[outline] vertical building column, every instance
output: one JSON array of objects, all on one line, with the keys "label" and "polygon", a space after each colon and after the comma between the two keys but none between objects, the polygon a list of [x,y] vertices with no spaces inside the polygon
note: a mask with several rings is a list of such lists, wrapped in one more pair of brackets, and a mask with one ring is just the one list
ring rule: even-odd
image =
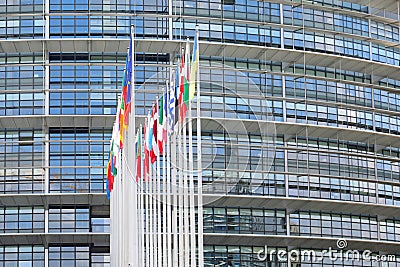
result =
[{"label": "vertical building column", "polygon": [[288,159],[287,142],[286,140],[287,136],[285,135],[283,136],[284,148],[284,170],[286,174],[285,175],[285,197],[289,197],[289,175],[287,174],[288,172]]},{"label": "vertical building column", "polygon": [[172,0],[168,0],[168,13],[169,17],[168,18],[169,38],[171,41],[173,38],[173,18],[172,20],[173,11],[172,13],[173,7],[173,2]]},{"label": "vertical building column", "polygon": [[49,15],[50,11],[50,0],[45,0],[44,5],[45,3],[44,10],[44,17],[45,21],[44,26],[45,26],[44,31],[45,39],[49,39],[50,31]]},{"label": "vertical building column", "polygon": [[380,229],[382,219],[383,220],[382,216],[377,216],[377,240],[379,240],[380,242],[381,238],[381,234]]},{"label": "vertical building column", "polygon": [[44,267],[49,267],[49,252],[48,247],[45,247],[44,252]]},{"label": "vertical building column", "polygon": [[[43,90],[44,94],[44,113],[45,117],[49,115],[49,102],[50,72],[48,51],[43,47],[42,53],[44,64],[44,86]],[[42,126],[43,128],[44,139],[45,145],[44,158],[45,186],[45,191],[44,189],[45,194],[49,194],[49,137],[48,128],[46,122],[45,118]],[[44,3],[45,4],[44,9],[45,27],[44,29],[45,39],[49,39],[50,31],[49,15],[50,11],[50,0],[45,0]],[[48,219],[48,213],[45,219],[45,228],[48,229],[48,224],[46,218]],[[48,207],[45,207],[45,212],[48,212],[48,211]],[[46,229],[46,233],[48,232]]]},{"label": "vertical building column", "polygon": [[44,115],[48,116],[49,114],[49,109],[50,103],[49,99],[50,75],[50,69],[48,55],[47,51],[43,50],[43,56],[45,65],[44,66],[44,86],[43,90],[44,94]]},{"label": "vertical building column", "polygon": [[[280,5],[280,24],[283,25],[283,18],[284,20],[283,13],[283,6],[282,4],[278,4]],[[280,30],[281,34],[281,48],[284,48],[284,30],[282,26]]]},{"label": "vertical building column", "polygon": [[47,126],[46,119],[46,118],[49,114],[49,76],[50,72],[48,63],[48,59],[46,59],[45,67],[45,71],[44,92],[44,114],[45,116],[43,120],[42,129],[44,136],[44,167],[43,165],[44,171],[44,187],[45,185],[44,192],[45,194],[49,193],[49,150],[50,152],[49,143],[49,130]]},{"label": "vertical building column", "polygon": [[[45,239],[47,239],[49,227],[49,209],[48,205],[45,205],[44,210],[45,208],[45,216],[44,220],[45,220],[44,224],[45,228]],[[44,261],[44,267],[49,267],[49,256],[48,245],[46,241],[45,243],[45,248],[44,252],[45,256]]]},{"label": "vertical building column", "polygon": [[[368,19],[368,37],[371,38],[371,19]],[[370,61],[372,61],[372,43],[373,42],[369,41],[369,51]]]}]

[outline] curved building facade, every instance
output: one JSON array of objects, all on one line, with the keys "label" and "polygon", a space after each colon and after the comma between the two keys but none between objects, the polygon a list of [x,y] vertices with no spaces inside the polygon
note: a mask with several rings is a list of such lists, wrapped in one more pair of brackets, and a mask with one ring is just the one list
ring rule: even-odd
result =
[{"label": "curved building facade", "polygon": [[[400,94],[399,3],[393,0],[383,1],[288,1],[220,0],[195,1],[59,0],[0,0],[0,195],[0,266],[109,266],[109,206],[105,192],[105,163],[129,39],[130,25],[135,25],[136,47],[136,113],[140,122],[159,93],[172,66],[176,63],[187,36],[192,37],[199,26],[203,163],[202,185],[213,185],[204,193],[203,222],[203,248],[204,266],[400,266]],[[320,259],[308,259],[295,256],[309,250],[320,253],[331,248],[340,251],[370,251],[373,258],[382,260],[331,258],[327,253]],[[266,122],[274,126],[273,157],[265,164],[263,151],[264,144],[258,131]],[[293,253],[294,257],[279,257],[278,250]],[[237,123],[245,124],[247,132],[234,130]],[[236,165],[227,170],[227,160],[234,160]]]}]

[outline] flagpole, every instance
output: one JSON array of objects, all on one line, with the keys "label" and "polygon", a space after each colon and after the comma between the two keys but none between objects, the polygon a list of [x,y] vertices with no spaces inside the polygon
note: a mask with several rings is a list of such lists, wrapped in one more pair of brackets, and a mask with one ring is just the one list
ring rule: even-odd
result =
[{"label": "flagpole", "polygon": [[[115,190],[114,191],[117,195],[118,202],[117,203],[117,221],[118,233],[117,246],[118,252],[117,263],[116,267],[120,265],[123,254],[121,246],[122,231],[121,222],[122,221],[121,216],[121,205],[122,201],[121,199],[122,195],[120,190],[122,181],[122,175],[123,171],[122,162],[122,153],[121,146],[119,151],[118,149],[118,165],[120,170],[118,170],[117,175]],[[120,131],[123,131],[123,125],[121,125],[121,119],[120,121]],[[120,111],[118,112],[121,112],[121,108],[119,107]],[[120,101],[121,105],[122,101]]]},{"label": "flagpole", "polygon": [[183,213],[184,221],[184,245],[185,265],[183,266],[190,266],[189,263],[189,254],[190,250],[189,237],[189,212],[188,193],[187,164],[187,145],[186,138],[187,140],[187,135],[186,130],[187,132],[186,122],[185,124],[186,118],[183,123],[184,123],[183,128],[183,170],[182,168],[183,173],[183,177],[184,203],[184,215]]},{"label": "flagpole", "polygon": [[[198,65],[196,79],[197,79],[196,83],[197,89],[197,101],[196,105],[197,125],[197,161],[198,183],[198,210],[197,208],[198,216],[198,256],[199,262],[198,266],[204,266],[203,241],[203,209],[202,178],[202,157],[201,136],[202,138],[201,129],[201,122],[200,103],[201,105],[200,96],[200,66],[200,62],[199,60]],[[200,55],[199,34],[199,27],[200,26],[196,25],[196,30],[197,46]]]},{"label": "flagpole", "polygon": [[[148,195],[149,201],[149,216],[148,214],[149,220],[149,227],[148,231],[149,235],[149,251],[150,255],[149,260],[150,265],[148,266],[155,266],[154,263],[154,234],[153,221],[154,217],[153,200],[153,184],[154,180],[153,173],[153,166],[151,162],[149,164],[149,179],[150,181],[148,182],[149,186],[149,191]],[[149,130],[151,126],[152,127],[151,123],[152,121],[150,119],[149,124]],[[149,131],[149,136],[153,133]]]},{"label": "flagpole", "polygon": [[[161,190],[162,202],[162,214],[163,212],[162,221],[161,231],[162,243],[162,251],[161,255],[162,259],[162,265],[163,267],[167,267],[167,254],[166,250],[167,244],[167,236],[168,232],[167,225],[167,192],[166,188],[167,184],[166,169],[166,148],[164,143],[163,146],[164,144],[162,160],[163,158],[162,171],[162,186]],[[164,108],[164,103],[166,100],[166,96],[164,93],[163,106],[163,110]],[[162,131],[164,131],[164,118],[163,117]]]},{"label": "flagpole", "polygon": [[[171,171],[171,175],[172,197],[172,204],[173,202],[172,209],[173,207],[172,214],[172,230],[173,236],[172,234],[173,241],[172,239],[173,245],[173,267],[178,267],[179,259],[178,255],[179,251],[178,234],[178,197],[177,193],[178,193],[177,183],[176,179],[178,175],[177,172],[176,165],[173,165]],[[177,164],[177,158],[176,160],[177,150],[176,152],[177,143],[176,134],[173,133],[171,136],[171,163]]]},{"label": "flagpole", "polygon": [[176,92],[177,86],[176,79],[179,79],[179,75],[177,74],[179,63],[178,64],[175,71],[175,79],[171,79],[170,90],[170,98],[173,97],[173,101],[170,100],[170,111],[171,121],[169,126],[170,128],[170,134],[169,136],[171,141],[170,152],[170,161],[172,165],[171,172],[171,176],[172,206],[171,204],[172,212],[172,247],[171,251],[173,256],[172,261],[172,267],[179,267],[179,249],[178,226],[178,196],[177,177],[178,176],[177,169],[177,139],[175,123],[177,119],[176,112]]},{"label": "flagpole", "polygon": [[[189,208],[190,208],[189,201],[188,179],[188,175],[187,173],[188,169],[187,140],[187,134],[186,113],[186,109],[183,115],[183,122],[182,120],[183,126],[183,143],[184,167],[183,169],[184,173],[184,214],[185,244],[185,266],[190,266],[190,239],[189,235],[190,231]],[[185,71],[184,75],[186,76],[186,82],[188,82],[189,76],[188,74],[190,58],[188,57],[189,53],[189,37],[186,41],[185,56],[185,66],[184,71]],[[185,101],[185,97],[183,97],[182,105],[186,105]]]},{"label": "flagpole", "polygon": [[138,214],[140,215],[139,218],[139,233],[140,235],[138,248],[139,246],[139,262],[138,266],[140,267],[144,267],[144,223],[145,219],[143,213],[144,206],[143,203],[143,178],[144,180],[143,171],[143,150],[142,148],[144,144],[143,141],[143,130],[142,132],[143,127],[141,123],[140,126],[140,132],[139,136],[140,140],[140,149],[139,147],[140,158],[139,163],[141,167],[140,168],[140,176],[138,181],[139,203],[139,210]]},{"label": "flagpole", "polygon": [[180,123],[178,123],[179,127],[178,129],[179,133],[178,140],[178,151],[177,156],[179,165],[178,166],[178,171],[179,175],[178,179],[178,190],[179,204],[178,202],[179,212],[178,218],[179,226],[178,225],[179,233],[179,251],[178,249],[179,257],[179,267],[184,266],[184,249],[183,228],[183,218],[184,214],[183,213],[184,205],[183,200],[184,202],[183,195],[183,175],[182,170],[183,166],[182,145],[182,131]]},{"label": "flagpole", "polygon": [[148,206],[147,191],[147,177],[146,168],[147,170],[146,163],[146,149],[147,127],[148,121],[147,123],[147,119],[145,116],[145,123],[143,129],[143,151],[142,156],[143,154],[142,167],[143,165],[142,172],[142,209],[142,232],[143,230],[142,237],[142,267],[144,267],[148,265],[148,260],[147,255],[149,254],[148,251],[148,244],[147,237],[148,237],[147,233],[148,227],[147,210]]},{"label": "flagpole", "polygon": [[[116,191],[118,195],[118,225],[119,233],[118,246],[119,254],[118,261],[118,265],[122,265],[123,251],[122,241],[123,237],[122,230],[122,225],[123,221],[121,209],[124,207],[122,206],[123,202],[122,199],[123,195],[121,191],[123,180],[122,182],[122,178],[124,171],[123,167],[122,162],[123,151],[121,149],[119,152],[119,165],[121,170],[118,175],[118,180],[115,192]],[[122,129],[119,130],[121,131],[125,131],[123,130],[123,126],[122,124]]]},{"label": "flagpole", "polygon": [[[115,217],[114,213],[115,211],[114,205],[115,205],[114,197],[114,193],[107,191],[109,195],[110,200],[110,266],[113,267],[113,259],[116,257],[114,256],[115,250],[115,237],[114,230],[115,226],[113,221]],[[108,182],[106,185],[107,186],[106,190],[109,190],[109,172],[108,168],[112,168],[111,167],[107,167],[106,174],[106,178]],[[113,133],[110,142],[110,150],[109,155],[111,161],[111,151],[112,145]],[[115,123],[114,121],[113,131],[114,131]]]},{"label": "flagpole", "polygon": [[[167,148],[167,144],[168,138],[164,136],[164,130],[165,124],[168,128],[168,108],[166,110],[165,107],[168,107],[168,84],[166,81],[165,88],[163,98],[163,105],[162,107],[163,111],[162,134],[163,144],[165,140],[163,152],[163,184],[162,189],[163,203],[162,201],[163,207],[163,223],[162,232],[163,248],[162,252],[163,266],[166,267],[170,267],[168,265],[169,251],[167,251],[167,246],[169,231],[170,230],[169,225],[170,217],[168,213],[169,203],[167,197],[169,193],[167,189],[169,183],[168,180],[167,166],[165,166],[169,163],[167,160],[167,155],[168,153]],[[166,140],[163,139],[166,138]]]},{"label": "flagpole", "polygon": [[[123,148],[121,151],[121,169],[122,173],[121,173],[119,189],[118,189],[120,196],[120,205],[119,209],[120,217],[120,240],[119,238],[121,254],[120,263],[121,265],[125,265],[126,246],[125,245],[125,237],[123,233],[124,232],[125,218],[125,205],[126,201],[125,197],[126,195],[124,191],[127,186],[124,181],[127,175],[126,168],[127,167],[124,161],[126,151],[128,145],[125,139],[127,134],[125,131],[125,117],[126,115],[125,104],[124,94],[121,95],[124,100],[124,103],[121,104],[124,105],[124,116],[122,121],[122,125],[120,129],[122,133],[123,144]],[[128,70],[128,65],[126,65],[124,77],[125,80],[129,78],[127,76]],[[129,47],[127,53],[127,61],[129,57]],[[123,93],[124,91],[124,84],[123,86]]]},{"label": "flagpole", "polygon": [[[131,75],[130,79],[131,83],[130,108],[129,106],[130,115],[129,113],[130,126],[129,128],[133,134],[133,138],[131,138],[130,149],[132,156],[127,159],[128,164],[130,162],[133,167],[132,169],[131,175],[133,179],[130,180],[133,186],[133,191],[134,195],[129,192],[128,193],[129,198],[133,200],[128,202],[133,204],[134,210],[131,210],[129,214],[129,218],[127,222],[130,226],[129,221],[133,222],[130,228],[130,233],[129,237],[127,241],[129,249],[132,245],[132,248],[128,252],[128,264],[139,266],[139,248],[138,243],[139,239],[138,228],[139,219],[138,212],[138,186],[136,182],[136,162],[129,159],[136,159],[136,149],[133,140],[136,140],[136,116],[135,93],[135,30],[134,25],[131,25],[131,39],[132,41],[130,54],[131,58]],[[126,189],[129,190],[130,188]]]},{"label": "flagpole", "polygon": [[[156,167],[157,165],[157,199],[156,197],[157,203],[157,208],[156,206],[157,212],[157,228],[156,226],[157,232],[157,260],[158,264],[155,266],[162,266],[162,235],[161,228],[162,224],[161,211],[161,169],[160,162],[161,156],[160,149],[158,149]],[[158,141],[160,127],[158,126],[160,125],[159,120],[159,99],[157,95],[156,100],[156,106],[158,119],[157,122],[157,147],[159,144],[159,139]]]},{"label": "flagpole", "polygon": [[[151,237],[150,233],[151,229],[151,210],[152,212],[151,205],[151,200],[150,202],[151,197],[150,192],[151,194],[151,183],[150,185],[151,179],[151,173],[150,162],[149,151],[147,154],[147,173],[145,173],[146,179],[146,193],[145,198],[146,206],[145,210],[146,224],[146,247],[146,254],[145,252],[146,258],[146,266],[152,266],[151,241]],[[146,149],[149,150],[149,137],[150,133],[149,129],[150,125],[150,112],[149,110],[146,120],[146,126],[147,124],[146,133]]]},{"label": "flagpole", "polygon": [[[107,185],[108,187],[107,189],[110,195],[110,231],[111,235],[110,242],[110,264],[112,267],[115,266],[116,252],[118,251],[116,248],[117,244],[116,243],[118,233],[117,229],[117,225],[115,221],[116,219],[116,201],[115,190],[113,193],[109,188],[113,185],[109,185],[110,182],[109,180],[109,172],[114,172],[113,167],[115,166],[108,166],[107,169],[107,179],[109,182]],[[113,126],[112,134],[110,142],[110,146],[109,159],[112,163],[113,159],[113,151],[114,147],[113,145],[116,132],[116,127],[118,115],[118,109],[117,112],[115,120]],[[119,98],[117,104],[119,106],[118,103],[119,105]],[[115,176],[114,179],[115,181]]]},{"label": "flagpole", "polygon": [[[191,116],[192,110],[191,99],[189,99],[188,104],[188,115],[189,147],[189,191],[190,189],[189,196],[189,201],[190,223],[190,255],[191,253],[190,262],[190,266],[196,266],[196,243],[195,228],[196,224],[195,219],[195,206],[194,189],[193,166],[193,138],[192,133],[193,129],[192,124],[192,114]],[[193,80],[189,82],[194,82]]]},{"label": "flagpole", "polygon": [[182,56],[180,64],[179,81],[179,102],[178,100],[179,108],[178,131],[179,132],[178,141],[178,145],[179,149],[177,155],[179,164],[178,168],[179,176],[178,184],[179,188],[179,204],[178,202],[179,210],[179,267],[185,266],[185,255],[184,232],[184,174],[183,170],[184,168],[184,164],[183,143],[183,135],[182,112],[183,98],[184,96],[181,89],[184,85],[184,78],[182,77],[184,70],[183,66],[184,64],[184,48],[182,48]]},{"label": "flagpole", "polygon": [[[166,170],[166,185],[166,209],[167,227],[166,248],[165,246],[167,258],[166,262],[166,266],[171,267],[172,265],[172,248],[171,244],[172,240],[172,223],[171,218],[172,220],[171,201],[171,174],[170,145],[170,131],[169,127],[170,111],[170,87],[171,85],[167,82],[166,86],[167,90],[167,99],[166,97],[167,112],[166,116],[167,120],[167,134],[166,139],[167,137],[166,144],[166,159],[164,163]],[[170,77],[171,75],[171,68],[170,70]]]}]

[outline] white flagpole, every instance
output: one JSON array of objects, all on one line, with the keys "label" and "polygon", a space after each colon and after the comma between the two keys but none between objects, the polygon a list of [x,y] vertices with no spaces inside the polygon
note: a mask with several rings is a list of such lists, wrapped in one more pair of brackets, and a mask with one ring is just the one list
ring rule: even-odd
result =
[{"label": "white flagpole", "polygon": [[140,267],[144,267],[144,239],[145,241],[144,234],[144,222],[145,220],[143,212],[144,207],[143,200],[144,200],[143,195],[143,181],[144,177],[143,172],[143,160],[144,158],[143,153],[143,149],[142,149],[144,144],[143,141],[144,140],[143,135],[143,127],[141,123],[140,125],[140,151],[140,161],[139,163],[141,167],[140,168],[140,175],[138,183],[139,190],[139,210],[138,214],[140,215],[139,218],[139,235],[140,233],[139,242],[139,262],[138,266]]},{"label": "white flagpole", "polygon": [[[145,205],[145,213],[146,221],[145,219],[146,224],[145,247],[146,262],[146,266],[151,266],[151,261],[152,263],[151,256],[152,258],[150,245],[151,243],[151,238],[150,234],[151,226],[151,217],[150,219],[151,213],[151,206],[150,201],[151,197],[150,192],[151,186],[150,181],[151,183],[151,173],[150,158],[148,158],[148,171],[146,179],[146,184]],[[149,133],[150,123],[150,112],[148,112],[148,116],[146,119],[146,126],[147,124],[146,134],[145,138],[146,138],[147,149],[149,149],[149,137],[148,139],[150,132]]]},{"label": "white flagpole", "polygon": [[[179,254],[178,231],[178,191],[179,187],[177,187],[177,182],[176,180],[178,176],[176,165],[173,165],[171,171],[171,176],[172,198],[172,231],[173,253],[172,251],[173,257],[173,267],[178,267],[179,259]],[[176,149],[177,145],[177,141],[176,134],[172,132],[171,139],[171,163],[177,164],[177,157],[176,159],[177,151]]]},{"label": "white flagpole", "polygon": [[[171,217],[167,217],[167,208],[168,204],[167,199],[167,172],[166,165],[168,164],[166,160],[167,152],[167,144],[163,144],[164,146],[163,153],[163,168],[162,175],[163,179],[162,192],[162,202],[163,210],[162,208],[163,213],[162,236],[163,247],[162,252],[162,266],[167,267],[167,262],[168,254],[166,250],[167,248],[167,237],[169,229],[167,226],[167,221]],[[164,143],[164,126],[168,121],[167,116],[168,114],[164,107],[169,104],[167,95],[164,90],[163,99],[163,107],[162,105],[163,113],[162,133],[163,139],[163,143]],[[168,84],[166,84],[165,90],[168,90]]]},{"label": "white flagpole", "polygon": [[147,126],[148,122],[147,123],[147,118],[145,118],[145,123],[143,129],[143,150],[142,157],[143,155],[142,164],[142,182],[141,180],[142,188],[141,186],[142,194],[142,232],[142,267],[144,267],[148,265],[148,250],[147,245],[148,247],[147,237],[148,237],[147,233],[148,227],[147,210],[148,206],[147,191],[147,179],[145,171],[144,172],[145,166],[145,150],[146,138],[147,130],[146,128],[146,133],[145,135],[144,130]]},{"label": "white flagpole", "polygon": [[[200,98],[200,62],[198,62],[197,75],[196,74],[197,100],[196,108],[197,122],[197,161],[198,183],[198,210],[197,208],[198,216],[198,224],[197,222],[198,230],[198,256],[199,262],[198,266],[204,266],[203,243],[203,201],[202,196],[203,198],[202,189],[202,160],[201,137],[202,137],[201,130],[201,122],[200,117],[201,119],[200,106],[201,103]],[[199,32],[199,27],[200,26],[196,25],[197,48],[200,55]]]},{"label": "white flagpole", "polygon": [[[119,255],[118,260],[118,265],[122,264],[123,252],[122,240],[123,236],[122,231],[123,233],[122,225],[123,221],[121,209],[124,207],[122,205],[123,201],[122,200],[123,194],[121,191],[123,181],[122,180],[124,169],[122,163],[122,158],[123,152],[121,149],[119,152],[119,165],[121,170],[118,175],[118,183],[117,181],[116,191],[118,195],[118,227],[119,231],[118,246]],[[122,126],[121,126],[119,127],[124,127]]]},{"label": "white flagpole", "polygon": [[[110,262],[112,267],[116,266],[117,253],[118,253],[117,247],[118,229],[116,208],[117,204],[117,197],[115,192],[113,189],[113,193],[111,190],[110,195],[110,231],[111,235],[110,244],[110,256],[111,260]],[[110,144],[110,152],[111,154],[111,149],[113,149],[113,144],[118,120],[118,108],[117,108],[117,112],[113,127],[111,139]],[[118,180],[118,175],[117,177],[114,177],[114,186],[116,183],[117,178]],[[120,105],[120,98],[118,97],[117,105],[119,105],[117,107]],[[113,172],[113,168],[109,171]],[[110,158],[111,162],[114,159]],[[107,174],[107,180],[108,178],[108,172]],[[120,171],[119,169],[118,172]]]},{"label": "white flagpole", "polygon": [[[177,170],[177,142],[176,133],[171,130],[171,134],[170,138],[171,142],[170,148],[171,176],[171,191],[172,197],[171,201],[172,215],[172,240],[171,249],[173,257],[172,258],[172,267],[179,267],[179,256],[178,219],[178,195],[177,179],[178,175]],[[174,131],[178,130],[174,126],[177,119],[175,116],[176,112],[175,111],[176,107],[175,106],[176,99],[175,92],[177,87],[176,80],[179,77],[175,77],[175,79],[170,81],[172,82],[170,94],[174,99],[173,108],[174,106],[173,115],[172,113],[169,115],[175,117],[170,126],[171,127],[175,128]]]},{"label": "white flagpole", "polygon": [[[158,257],[159,248],[158,239],[158,209],[157,207],[159,194],[158,190],[159,180],[158,169],[159,161],[158,138],[158,135],[152,137],[156,139],[155,144],[156,147],[152,149],[157,149],[156,161],[154,165],[154,175],[153,192],[152,197],[153,195],[153,229],[154,249],[154,266],[159,266]],[[158,100],[158,96],[157,95],[156,100],[155,107],[157,111]],[[157,119],[156,126],[158,130],[158,121]],[[155,120],[158,115],[158,111],[155,118],[152,118]]]},{"label": "white flagpole", "polygon": [[131,92],[129,121],[129,131],[134,134],[128,141],[130,154],[128,151],[128,155],[132,155],[132,157],[127,158],[128,168],[130,164],[134,168],[129,168],[133,171],[130,173],[132,178],[128,184],[133,186],[127,188],[128,197],[130,201],[128,203],[132,204],[133,209],[132,211],[128,205],[127,209],[129,210],[129,217],[126,224],[130,226],[130,231],[128,237],[127,243],[128,251],[128,265],[139,266],[139,248],[138,243],[139,239],[138,228],[138,219],[141,217],[138,217],[138,187],[136,181],[136,149],[135,145],[136,135],[136,116],[135,93],[135,48],[134,50],[135,42],[135,34],[134,27],[132,24],[131,29],[131,33],[132,45],[130,53],[131,59],[131,75],[130,79],[131,83]]},{"label": "white flagpole", "polygon": [[[191,116],[192,110],[191,99],[189,99],[188,104],[188,122],[189,122],[188,126],[189,136],[189,162],[188,160],[189,168],[189,198],[190,228],[190,266],[196,266],[196,242],[195,229],[196,225],[195,218],[195,202],[194,189],[193,166],[193,138],[192,133],[193,129],[192,124],[192,114]],[[190,81],[191,83],[196,81]]]},{"label": "white flagpole", "polygon": [[[154,217],[153,200],[153,185],[154,181],[153,172],[154,174],[153,167],[151,161],[151,157],[150,160],[149,167],[150,181],[148,182],[149,186],[149,194],[148,192],[149,198],[149,227],[148,231],[149,235],[149,251],[150,255],[149,262],[151,267],[154,266],[154,254],[155,256],[154,249],[154,232],[153,221]],[[150,119],[149,124],[149,130],[154,125],[150,125],[151,121]],[[149,134],[153,134],[150,131]]]},{"label": "white flagpole", "polygon": [[[179,228],[179,267],[188,266],[185,263],[185,259],[184,228],[184,173],[183,168],[184,170],[183,147],[183,126],[181,120],[181,109],[180,105],[182,104],[183,100],[179,99],[178,104],[179,102],[178,134],[179,132],[178,141],[178,153],[177,155],[179,164],[178,167],[179,178],[178,183],[179,189],[179,201],[178,205],[179,209],[179,213],[178,217],[179,223],[178,230]],[[185,63],[181,61],[179,81],[179,90],[182,85],[182,73],[184,70],[182,67],[182,63]],[[183,94],[182,97],[179,91],[178,96],[183,98]],[[182,47],[182,53],[184,56],[184,50]]]},{"label": "white flagpole", "polygon": [[[172,245],[171,247],[172,237],[171,235],[172,231],[172,222],[171,199],[171,174],[170,145],[170,131],[169,127],[170,109],[170,84],[167,84],[167,99],[164,101],[167,101],[167,112],[166,117],[167,129],[166,152],[166,159],[164,162],[165,169],[164,176],[166,173],[166,189],[163,190],[166,195],[166,215],[167,223],[166,227],[167,231],[166,246],[165,248],[167,257],[166,262],[166,266],[171,267],[172,265]],[[171,73],[171,68],[170,71]]]},{"label": "white flagpole", "polygon": [[[187,127],[186,123],[187,119],[185,113],[185,118],[183,121],[183,144],[184,166],[183,170],[184,174],[184,209],[184,226],[185,232],[184,236],[185,236],[184,240],[185,256],[185,266],[190,266],[190,235],[189,237],[190,232],[189,209],[189,199],[188,180],[188,176],[187,171],[188,173],[187,146]],[[186,76],[188,73],[190,58],[186,55],[189,55],[189,40],[187,37],[185,52],[185,65],[188,67],[184,69],[185,73]],[[184,98],[181,104],[186,105],[184,102]]]},{"label": "white flagpole", "polygon": [[[123,171],[122,158],[122,153],[121,146],[119,151],[118,149],[118,164],[119,168],[117,171],[117,178],[115,184],[116,184],[115,189],[114,189],[117,196],[118,201],[117,204],[117,225],[118,229],[117,250],[118,254],[117,261],[117,266],[121,265],[121,260],[123,256],[122,245],[121,247],[122,229],[121,225],[122,221],[121,214],[122,201],[122,197],[121,188]],[[120,127],[120,131],[122,130],[123,131],[121,124]],[[122,101],[121,99],[120,104],[120,106]]]},{"label": "white flagpole", "polygon": [[178,189],[179,193],[178,194],[179,200],[178,205],[179,209],[178,220],[179,224],[178,228],[179,234],[179,251],[178,249],[179,257],[179,267],[184,266],[184,244],[183,233],[184,235],[183,228],[184,227],[183,220],[183,216],[184,216],[183,212],[184,208],[183,189],[184,184],[183,183],[183,174],[182,170],[183,166],[182,145],[182,134],[181,123],[178,123],[178,129],[179,133],[178,140],[178,151],[177,156],[179,165],[178,166],[178,171],[179,175],[178,180]]},{"label": "white flagpole", "polygon": [[185,266],[189,266],[189,254],[190,250],[189,237],[189,217],[188,188],[187,169],[188,171],[187,164],[187,145],[186,138],[187,140],[187,135],[186,130],[187,132],[186,122],[186,118],[183,123],[184,123],[183,128],[183,176],[184,182],[183,180],[184,200],[184,215],[183,213],[184,221],[184,250],[185,262]]},{"label": "white flagpole", "polygon": [[[126,217],[125,208],[126,200],[126,196],[125,191],[127,187],[127,176],[128,174],[127,169],[127,165],[124,161],[126,157],[126,153],[128,149],[128,143],[126,137],[128,133],[122,125],[121,125],[123,134],[123,149],[121,152],[121,164],[122,170],[119,190],[120,194],[120,207],[119,211],[120,215],[120,232],[121,236],[119,240],[120,240],[120,247],[121,253],[120,264],[125,266],[126,262],[126,247],[125,242],[126,242],[125,238],[124,231],[129,232],[129,229],[124,229]],[[125,125],[126,110],[124,109],[123,125]],[[129,49],[128,47],[127,57],[129,57]],[[126,75],[125,79],[130,79]],[[124,103],[120,104],[124,106]],[[127,68],[126,73],[127,75]],[[128,68],[128,66],[125,67]]]},{"label": "white flagpole", "polygon": [[150,241],[149,239],[150,257],[149,262],[151,267],[155,266],[154,265],[154,238],[153,233],[154,235],[153,222],[153,216],[154,218],[153,210],[153,179],[154,181],[153,172],[153,167],[151,163],[150,164],[149,172],[150,174],[150,181],[148,182],[149,186],[149,194],[148,192],[149,198],[149,231]]},{"label": "white flagpole", "polygon": [[[172,235],[173,241],[172,239],[173,245],[173,267],[179,267],[179,247],[180,241],[179,243],[178,224],[178,212],[179,204],[178,206],[179,193],[179,189],[177,179],[178,178],[179,180],[177,168],[179,164],[177,160],[177,129],[176,122],[178,118],[175,116],[176,112],[176,108],[175,103],[173,103],[174,107],[174,114],[170,114],[174,116],[173,126],[174,124],[174,130],[171,134],[171,148],[170,146],[171,154],[171,164],[174,164],[171,169],[171,176],[172,198]],[[179,79],[179,77],[175,77],[173,81],[173,90],[170,94],[174,96],[175,102],[177,101],[175,93],[177,89],[176,79]],[[180,67],[179,61],[176,68]],[[176,69],[175,72],[176,74],[178,69]]]},{"label": "white flagpole", "polygon": [[[162,234],[161,229],[162,225],[161,210],[161,171],[160,160],[161,158],[160,151],[158,148],[157,159],[157,195],[156,199],[157,207],[156,206],[157,214],[157,246],[157,262],[158,262],[157,266],[162,266]],[[159,117],[160,112],[159,107],[159,99],[157,96],[156,105],[158,119],[157,122],[157,147],[158,145],[158,139],[160,127],[159,126]]]},{"label": "white flagpole", "polygon": [[[115,251],[115,237],[114,230],[115,226],[114,221],[115,217],[114,212],[115,212],[114,205],[115,203],[114,198],[114,194],[111,192],[109,192],[110,210],[110,266],[113,267],[113,261],[115,257],[114,255]],[[111,149],[113,137],[113,133],[111,138],[110,145],[110,150],[109,154],[111,154]],[[106,168],[106,179],[108,179],[108,173]],[[111,160],[111,155],[109,155],[109,156]],[[108,183],[106,183],[106,186],[108,186]],[[108,188],[105,189],[108,190]],[[113,128],[114,130],[114,125]]]}]

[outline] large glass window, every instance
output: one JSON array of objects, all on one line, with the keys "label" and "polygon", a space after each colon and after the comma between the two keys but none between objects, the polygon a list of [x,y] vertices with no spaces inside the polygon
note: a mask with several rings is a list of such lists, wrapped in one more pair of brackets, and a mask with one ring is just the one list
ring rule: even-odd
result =
[{"label": "large glass window", "polygon": [[42,38],[44,37],[44,16],[11,16],[5,17],[1,16],[0,19],[0,37],[6,39],[17,39],[21,38],[25,39]]},{"label": "large glass window", "polygon": [[36,206],[32,207],[0,207],[0,233],[44,233],[44,208]]},{"label": "large glass window", "polygon": [[377,218],[366,216],[341,214],[299,211],[290,214],[290,231],[292,235],[319,236],[350,237],[350,238],[377,239],[378,237],[378,225]]},{"label": "large glass window", "polygon": [[44,5],[44,1],[42,0],[0,0],[0,13],[9,13],[7,14],[14,13],[42,13],[43,11]]},{"label": "large glass window", "polygon": [[10,129],[6,130],[0,131],[0,193],[44,193],[44,171],[43,167],[44,157],[44,151],[43,134],[41,131],[32,129],[28,130],[23,129],[15,130]]},{"label": "large glass window", "polygon": [[[0,66],[0,116],[31,115],[39,115],[44,114],[44,94],[43,90],[44,86],[44,70],[43,66],[33,65],[19,65],[21,66],[16,65]],[[17,64],[26,59],[17,57],[15,59]],[[12,61],[10,58],[6,61]]]},{"label": "large glass window", "polygon": [[28,266],[37,267],[45,265],[44,247],[39,245],[19,245],[15,246],[0,246],[0,266]]},{"label": "large glass window", "polygon": [[111,137],[111,130],[99,129],[75,128],[52,128],[50,131],[50,192],[105,192],[105,169],[104,169],[107,153],[109,150],[109,141]]},{"label": "large glass window", "polygon": [[67,66],[51,66],[50,85],[50,114],[115,114],[117,103],[117,95],[121,90],[119,81],[122,79],[123,66]]},{"label": "large glass window", "polygon": [[55,267],[72,266],[70,267],[90,266],[90,248],[87,246],[65,246],[61,247],[53,246],[49,246],[49,266]]},{"label": "large glass window", "polygon": [[273,210],[253,208],[245,209],[247,208],[228,208],[206,207],[203,209],[204,217],[204,232],[209,233],[251,233],[264,234],[266,235],[271,234],[273,235],[286,234],[286,214],[285,210]]},{"label": "large glass window", "polygon": [[85,244],[73,246],[59,246],[50,244],[49,249],[49,266],[54,267],[62,267],[66,266],[77,267],[87,266],[100,267],[110,267],[110,252],[109,247],[86,245]]},{"label": "large glass window", "polygon": [[49,232],[57,233],[58,232],[86,232],[109,233],[110,228],[110,221],[109,214],[102,212],[103,213],[97,212],[106,208],[102,206],[94,206],[90,207],[86,206],[72,206],[64,205],[62,206],[50,206],[49,211]]}]

